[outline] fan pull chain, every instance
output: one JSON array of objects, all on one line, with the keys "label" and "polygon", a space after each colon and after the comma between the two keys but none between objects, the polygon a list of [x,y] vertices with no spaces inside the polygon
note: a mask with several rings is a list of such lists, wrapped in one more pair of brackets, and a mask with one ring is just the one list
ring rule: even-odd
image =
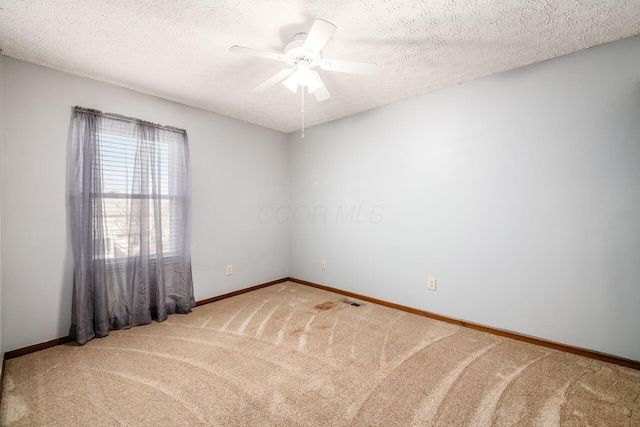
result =
[{"label": "fan pull chain", "polygon": [[302,122],[302,126],[301,137],[304,138],[304,129],[305,125],[304,118],[304,86],[301,86],[301,93],[302,97],[301,102],[301,108]]}]

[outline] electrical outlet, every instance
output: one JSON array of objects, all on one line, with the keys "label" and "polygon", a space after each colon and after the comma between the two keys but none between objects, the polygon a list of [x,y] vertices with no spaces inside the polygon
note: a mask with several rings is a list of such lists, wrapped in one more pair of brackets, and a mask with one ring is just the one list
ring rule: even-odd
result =
[{"label": "electrical outlet", "polygon": [[233,270],[232,265],[227,265],[226,268],[226,275],[231,275],[233,274]]},{"label": "electrical outlet", "polygon": [[434,291],[436,290],[436,279],[434,278],[428,278],[428,289]]},{"label": "electrical outlet", "polygon": [[326,262],[325,260],[321,260],[321,269],[326,270]]}]

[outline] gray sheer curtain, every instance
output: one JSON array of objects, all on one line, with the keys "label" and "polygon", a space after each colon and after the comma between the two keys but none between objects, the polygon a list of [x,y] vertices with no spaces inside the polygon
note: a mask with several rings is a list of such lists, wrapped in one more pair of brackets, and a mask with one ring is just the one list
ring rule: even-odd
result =
[{"label": "gray sheer curtain", "polygon": [[190,173],[188,143],[186,131],[78,107],[74,107],[70,160],[69,187],[74,273],[71,338],[82,344],[95,337],[107,336],[110,330],[150,323],[153,317],[162,322],[171,313],[188,313],[195,306],[190,258]]}]

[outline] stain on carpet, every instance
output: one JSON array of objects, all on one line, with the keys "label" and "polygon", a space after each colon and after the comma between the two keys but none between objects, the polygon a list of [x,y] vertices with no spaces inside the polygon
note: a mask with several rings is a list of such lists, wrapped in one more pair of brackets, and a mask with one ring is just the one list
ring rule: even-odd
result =
[{"label": "stain on carpet", "polygon": [[335,307],[336,305],[336,303],[331,301],[328,301],[321,303],[314,306],[315,309],[324,311],[329,310]]}]

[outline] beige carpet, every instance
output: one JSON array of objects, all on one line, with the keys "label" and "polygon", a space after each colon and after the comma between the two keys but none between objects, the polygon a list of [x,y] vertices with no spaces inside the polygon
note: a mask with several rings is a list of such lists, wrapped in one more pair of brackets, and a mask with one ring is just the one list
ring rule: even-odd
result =
[{"label": "beige carpet", "polygon": [[293,283],[283,283],[196,308],[191,315],[171,315],[167,321],[112,333],[109,337],[94,340],[84,346],[64,345],[7,361],[1,407],[1,424],[8,426],[163,426],[343,426],[352,425],[535,426],[640,425],[640,371],[605,363],[448,324],[369,303],[357,307],[341,302],[343,296]]}]

